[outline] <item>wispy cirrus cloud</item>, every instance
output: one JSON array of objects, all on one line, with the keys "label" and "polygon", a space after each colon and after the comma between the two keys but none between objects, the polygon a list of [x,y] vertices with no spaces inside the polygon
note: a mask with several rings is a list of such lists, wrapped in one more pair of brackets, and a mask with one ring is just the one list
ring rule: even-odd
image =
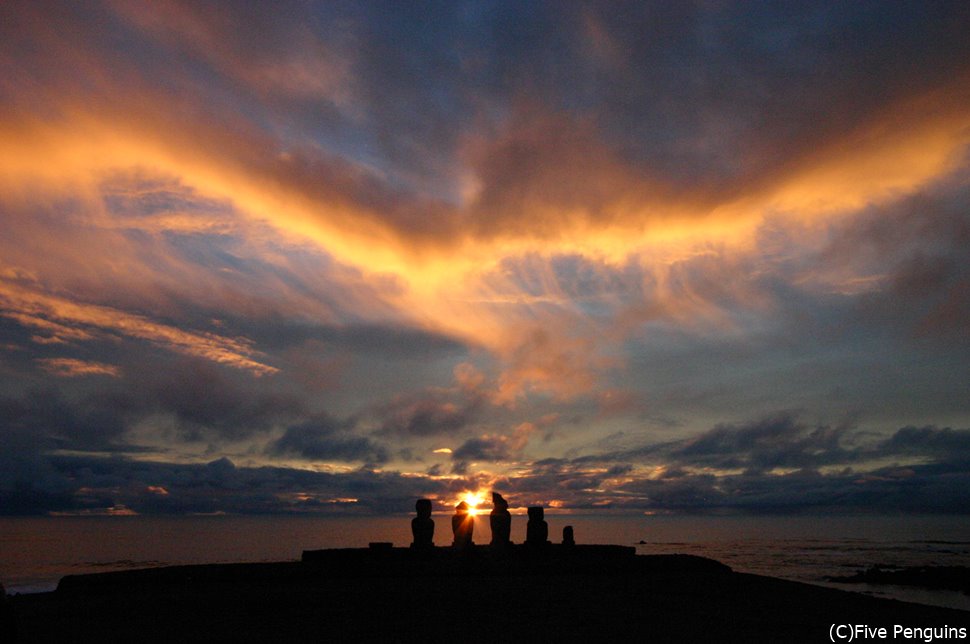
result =
[{"label": "wispy cirrus cloud", "polygon": [[117,377],[121,375],[120,368],[114,365],[98,362],[66,358],[48,358],[37,360],[42,368],[53,375],[64,377],[72,377],[92,375],[103,375]]},{"label": "wispy cirrus cloud", "polygon": [[[275,373],[278,369],[253,359],[258,353],[247,339],[223,337],[214,333],[189,331],[153,321],[146,317],[99,305],[86,304],[41,292],[8,282],[0,284],[0,315],[10,315],[23,324],[43,330],[51,330],[79,328],[81,332],[69,331],[68,338],[84,340],[96,333],[118,334],[132,338],[148,341],[176,352],[199,357],[250,371],[258,376]],[[48,321],[53,319],[53,329]]]}]

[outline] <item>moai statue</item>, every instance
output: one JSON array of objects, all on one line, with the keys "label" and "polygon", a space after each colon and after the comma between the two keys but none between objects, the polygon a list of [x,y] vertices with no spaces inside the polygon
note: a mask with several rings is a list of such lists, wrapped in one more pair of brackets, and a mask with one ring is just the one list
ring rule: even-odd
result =
[{"label": "moai statue", "polygon": [[456,506],[456,512],[452,519],[452,527],[454,538],[452,546],[462,548],[473,545],[474,517],[468,512],[468,505],[463,501]]},{"label": "moai statue", "polygon": [[544,509],[540,506],[528,507],[528,516],[526,544],[530,546],[544,546],[548,544],[548,525],[544,518]]},{"label": "moai statue", "polygon": [[572,526],[566,526],[563,528],[562,545],[568,547],[575,546],[574,533]]},{"label": "moai statue", "polygon": [[431,518],[432,506],[431,500],[427,499],[418,499],[415,505],[417,516],[411,520],[411,527],[413,538],[411,548],[424,549],[433,547],[434,522]]},{"label": "moai statue", "polygon": [[491,544],[494,547],[506,547],[511,545],[510,537],[511,527],[511,515],[508,509],[508,503],[499,493],[493,492],[492,497],[493,509],[490,514]]}]

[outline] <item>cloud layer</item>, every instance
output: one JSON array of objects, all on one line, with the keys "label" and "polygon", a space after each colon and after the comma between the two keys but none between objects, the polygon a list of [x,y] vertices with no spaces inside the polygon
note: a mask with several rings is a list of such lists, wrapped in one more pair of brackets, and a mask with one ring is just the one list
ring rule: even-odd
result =
[{"label": "cloud layer", "polygon": [[291,3],[269,7],[214,7],[171,2],[0,6],[0,459],[0,513],[95,512],[120,507],[139,512],[406,511],[416,495],[450,504],[462,491],[498,485],[515,504],[650,511],[798,511],[808,508],[967,512],[965,434],[970,420],[970,76],[970,9],[951,3],[778,6],[524,3],[506,6]]}]

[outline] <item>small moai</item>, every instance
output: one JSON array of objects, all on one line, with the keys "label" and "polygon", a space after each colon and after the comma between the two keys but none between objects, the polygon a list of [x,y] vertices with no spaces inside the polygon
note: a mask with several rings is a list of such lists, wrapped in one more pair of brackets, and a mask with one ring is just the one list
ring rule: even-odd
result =
[{"label": "small moai", "polygon": [[540,506],[528,507],[528,516],[526,544],[530,546],[544,546],[549,544],[548,537],[548,525],[544,518],[544,509]]},{"label": "small moai", "polygon": [[508,509],[509,505],[507,501],[499,493],[493,492],[492,497],[493,509],[490,514],[491,544],[494,547],[506,547],[511,545],[510,535],[511,531],[511,515]]},{"label": "small moai", "polygon": [[572,526],[566,526],[563,528],[562,539],[562,545],[569,547],[575,546],[574,533]]},{"label": "small moai", "polygon": [[410,548],[421,549],[433,548],[434,522],[431,518],[432,508],[432,502],[428,499],[418,499],[415,504],[415,508],[417,515],[411,522],[411,526],[413,541]]},{"label": "small moai", "polygon": [[469,506],[463,501],[456,506],[456,512],[452,519],[452,527],[454,538],[452,546],[459,548],[464,548],[473,545],[474,518],[469,512]]}]

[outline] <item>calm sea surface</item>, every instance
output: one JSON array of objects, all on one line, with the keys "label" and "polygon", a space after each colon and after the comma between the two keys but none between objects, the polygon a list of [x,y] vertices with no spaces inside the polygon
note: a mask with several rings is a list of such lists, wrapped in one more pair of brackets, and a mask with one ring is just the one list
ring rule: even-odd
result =
[{"label": "calm sea surface", "polygon": [[[639,554],[686,553],[715,558],[738,571],[769,575],[885,596],[970,610],[970,596],[954,592],[925,591],[887,586],[840,585],[823,582],[827,575],[846,575],[869,566],[970,565],[970,522],[964,517],[690,517],[559,515],[547,515],[552,540],[558,541],[563,525],[574,525],[577,543],[610,543],[636,545]],[[51,591],[62,575],[179,564],[298,560],[303,549],[365,546],[372,541],[390,541],[402,547],[410,542],[409,517],[351,518],[215,516],[209,517],[132,517],[0,518],[0,579],[8,593]],[[450,544],[449,517],[436,515],[436,544]],[[512,537],[516,543],[524,540],[526,517],[514,515]],[[487,516],[477,518],[476,542],[488,543]]]}]

